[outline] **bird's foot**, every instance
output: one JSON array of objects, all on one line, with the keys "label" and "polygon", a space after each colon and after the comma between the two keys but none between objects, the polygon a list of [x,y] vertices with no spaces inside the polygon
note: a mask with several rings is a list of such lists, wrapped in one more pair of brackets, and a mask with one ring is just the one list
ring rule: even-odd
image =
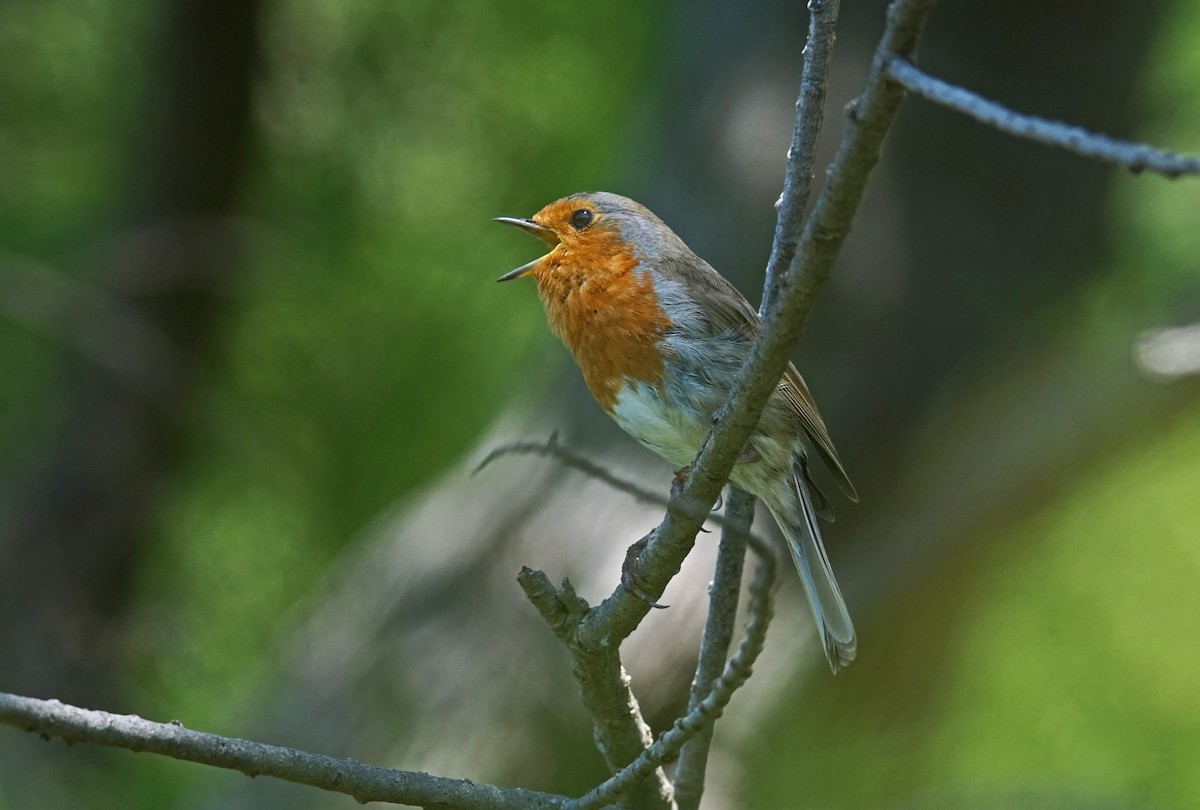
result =
[{"label": "bird's foot", "polygon": [[659,603],[638,584],[635,568],[638,559],[641,553],[646,547],[651,536],[651,532],[629,546],[622,567],[621,585],[627,592],[643,601],[652,608],[663,609],[669,606]]},{"label": "bird's foot", "polygon": [[678,499],[683,495],[683,489],[691,470],[691,465],[686,466],[676,469],[673,478],[670,492],[671,498]]},{"label": "bird's foot", "polygon": [[722,498],[719,493],[716,503],[707,508],[696,503],[694,499],[685,498],[683,490],[687,479],[691,471],[691,465],[676,469],[672,483],[668,508],[673,511],[692,520],[699,525],[699,531],[705,533],[711,532],[702,526],[710,513],[721,508],[723,504]]}]

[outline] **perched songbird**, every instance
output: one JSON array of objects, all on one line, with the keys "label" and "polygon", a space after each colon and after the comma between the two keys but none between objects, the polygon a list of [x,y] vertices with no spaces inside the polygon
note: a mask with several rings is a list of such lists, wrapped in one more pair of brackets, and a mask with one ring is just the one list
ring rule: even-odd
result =
[{"label": "perched songbird", "polygon": [[[760,318],[744,297],[647,208],[612,192],[577,193],[549,204],[529,219],[496,218],[538,237],[552,249],[547,255],[503,275],[498,281],[533,276],[551,328],[571,352],[598,404],[632,437],[678,467],[691,464],[710,428],[712,415],[722,405],[759,330]],[[794,365],[789,365],[731,475],[731,481],[764,501],[785,537],[803,583],[829,663],[835,673],[856,657],[856,633],[823,547],[816,516],[832,519],[832,508],[808,475],[809,446],[815,449],[844,493],[854,501],[857,497],[807,387]]]}]

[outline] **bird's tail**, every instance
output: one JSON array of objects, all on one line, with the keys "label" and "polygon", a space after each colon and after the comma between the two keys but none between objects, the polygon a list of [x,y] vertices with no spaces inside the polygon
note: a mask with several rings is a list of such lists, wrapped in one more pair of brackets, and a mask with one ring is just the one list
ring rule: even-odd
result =
[{"label": "bird's tail", "polygon": [[817,522],[817,511],[814,506],[802,460],[798,459],[794,466],[790,489],[777,493],[777,503],[766,502],[784,535],[803,584],[830,667],[835,674],[854,660],[857,648],[855,630],[826,554]]}]

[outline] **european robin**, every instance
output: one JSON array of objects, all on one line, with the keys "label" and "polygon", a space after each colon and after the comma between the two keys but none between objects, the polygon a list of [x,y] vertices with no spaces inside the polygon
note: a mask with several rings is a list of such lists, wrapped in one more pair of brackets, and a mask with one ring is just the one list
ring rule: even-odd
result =
[{"label": "european robin", "polygon": [[[634,439],[680,468],[692,462],[708,432],[714,412],[722,405],[760,328],[760,317],[744,297],[647,208],[615,193],[579,193],[552,202],[529,219],[500,217],[496,220],[533,234],[551,248],[549,253],[498,278],[502,282],[532,275],[552,330],[570,350],[598,404]],[[857,502],[857,494],[845,471],[806,384],[794,366],[789,364],[732,474],[730,481],[764,501],[781,529],[802,580],[830,666],[835,673],[856,657],[856,634],[826,554],[816,518],[832,519],[832,507],[809,476],[809,447],[815,449],[844,493]]]}]

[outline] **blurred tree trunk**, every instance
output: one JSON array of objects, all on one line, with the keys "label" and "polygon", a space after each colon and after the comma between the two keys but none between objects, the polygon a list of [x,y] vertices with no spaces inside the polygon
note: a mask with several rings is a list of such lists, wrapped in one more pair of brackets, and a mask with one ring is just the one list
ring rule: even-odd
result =
[{"label": "blurred tree trunk", "polygon": [[168,7],[162,40],[157,44],[161,81],[156,97],[145,104],[147,123],[142,155],[131,155],[132,188],[127,227],[103,253],[96,282],[112,299],[121,321],[95,325],[116,349],[126,372],[118,376],[80,360],[72,372],[74,408],[48,469],[38,471],[0,549],[0,645],[6,689],[92,703],[105,693],[112,667],[120,661],[122,609],[126,607],[141,545],[147,541],[156,491],[168,474],[204,359],[218,327],[224,288],[236,260],[236,236],[231,217],[244,173],[250,135],[251,97],[260,46],[258,28],[261,4],[255,0],[177,0]]}]

